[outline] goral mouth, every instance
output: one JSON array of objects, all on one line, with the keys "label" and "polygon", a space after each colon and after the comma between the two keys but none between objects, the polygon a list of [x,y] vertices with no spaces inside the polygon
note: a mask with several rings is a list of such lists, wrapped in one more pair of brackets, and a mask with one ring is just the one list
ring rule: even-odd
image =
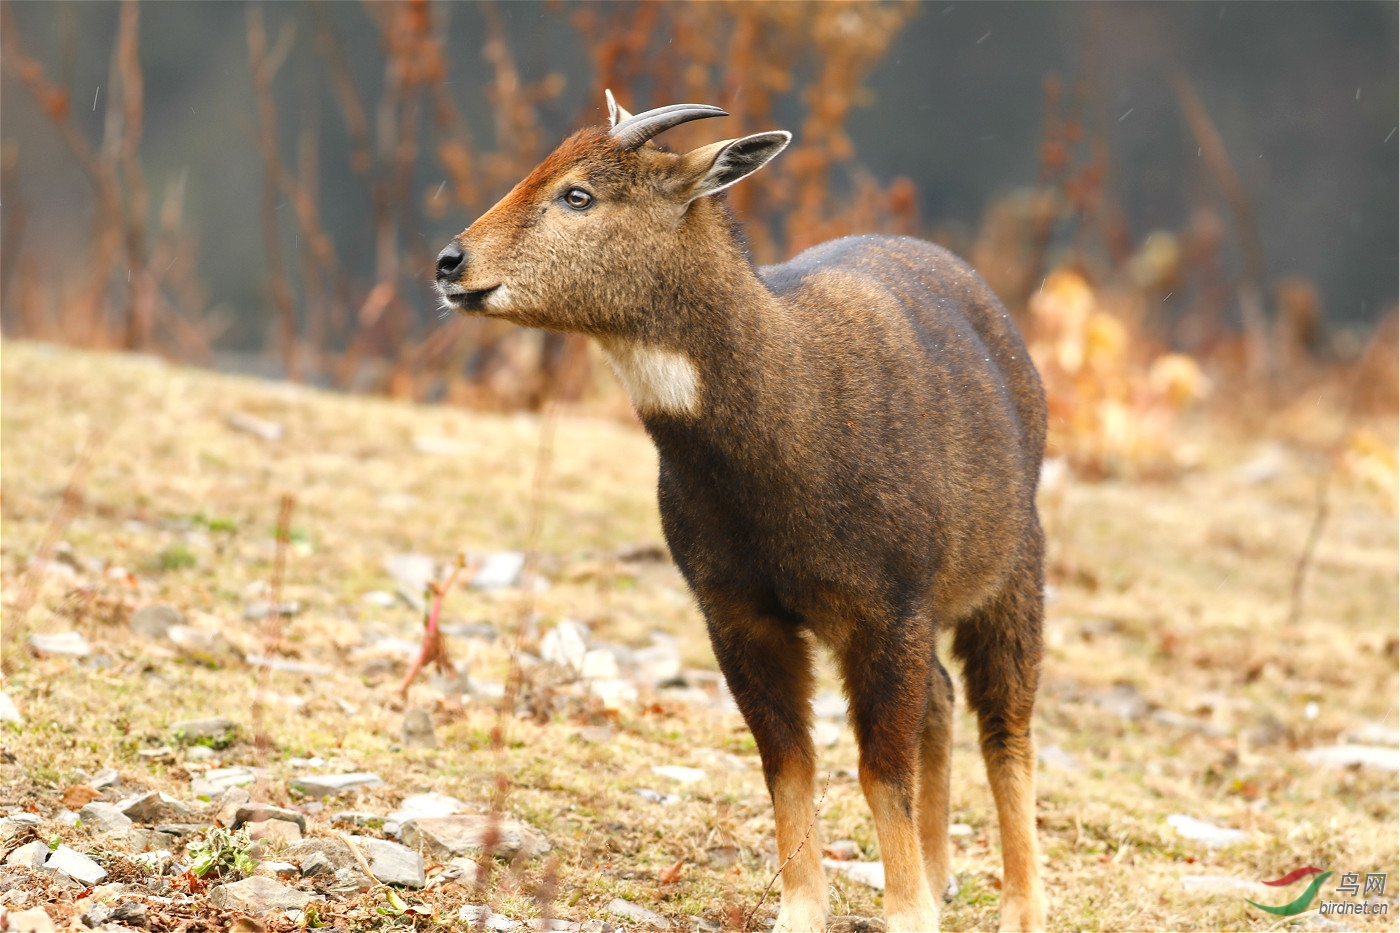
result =
[{"label": "goral mouth", "polygon": [[485,300],[500,287],[499,283],[485,288],[472,290],[465,289],[459,286],[440,286],[439,289],[444,301],[458,311],[467,312],[482,311],[485,306]]}]

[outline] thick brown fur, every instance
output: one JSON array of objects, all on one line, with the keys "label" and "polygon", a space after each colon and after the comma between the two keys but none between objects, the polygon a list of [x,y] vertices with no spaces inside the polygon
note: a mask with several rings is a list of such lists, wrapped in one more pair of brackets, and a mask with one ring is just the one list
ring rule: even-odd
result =
[{"label": "thick brown fur", "polygon": [[[714,153],[675,155],[646,146],[626,152],[603,130],[590,128],[571,138],[449,247],[467,253],[462,270],[443,286],[466,295],[456,306],[534,326],[591,334],[608,346],[644,347],[694,374],[694,405],[638,409],[660,455],[659,498],[666,541],[704,612],[716,657],[758,744],[785,849],[811,824],[816,755],[809,730],[813,642],[827,646],[841,668],[860,750],[860,777],[875,819],[887,871],[886,912],[891,930],[937,929],[937,900],[948,880],[947,819],[953,688],[934,650],[938,633],[952,632],[1001,820],[1004,856],[1003,927],[1035,930],[1046,923],[1035,848],[1032,713],[1041,653],[1043,546],[1034,500],[1047,427],[1042,387],[1016,328],[987,285],[966,264],[937,246],[912,238],[862,236],[824,243],[781,265],[754,269],[728,213],[717,197],[690,198]],[[805,930],[825,921],[826,893],[814,840],[785,870],[780,927]],[[586,211],[572,211],[561,199],[576,185],[595,199]]]}]

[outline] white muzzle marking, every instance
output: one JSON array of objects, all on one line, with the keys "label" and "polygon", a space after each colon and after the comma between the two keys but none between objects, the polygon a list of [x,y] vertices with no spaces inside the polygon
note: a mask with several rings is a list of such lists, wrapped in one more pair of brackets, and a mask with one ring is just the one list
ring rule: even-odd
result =
[{"label": "white muzzle marking", "polygon": [[634,406],[642,414],[693,415],[699,413],[699,375],[693,363],[681,353],[617,341],[600,341],[606,357],[625,387]]}]

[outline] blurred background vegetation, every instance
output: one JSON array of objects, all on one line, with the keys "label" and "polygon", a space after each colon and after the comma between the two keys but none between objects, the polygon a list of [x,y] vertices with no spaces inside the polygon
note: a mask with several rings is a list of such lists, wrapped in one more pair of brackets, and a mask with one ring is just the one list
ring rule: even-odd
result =
[{"label": "blurred background vegetation", "polygon": [[581,339],[519,331],[499,322],[442,318],[429,286],[435,252],[509,189],[572,128],[605,120],[604,87],[632,111],[684,100],[722,105],[731,119],[679,128],[667,142],[677,148],[777,126],[795,130],[796,144],[761,177],[730,192],[758,262],[780,261],[817,242],[850,232],[891,231],[933,238],[974,262],[1026,329],[1051,394],[1055,452],[1089,475],[1180,466],[1167,429],[1183,411],[1211,397],[1242,410],[1283,410],[1306,393],[1326,392],[1347,410],[1396,407],[1397,6],[1392,3],[537,3],[141,3],[3,4],[1,317],[5,335],[158,353],[184,361],[414,399],[505,409],[539,407],[547,398],[624,413],[627,405]]}]

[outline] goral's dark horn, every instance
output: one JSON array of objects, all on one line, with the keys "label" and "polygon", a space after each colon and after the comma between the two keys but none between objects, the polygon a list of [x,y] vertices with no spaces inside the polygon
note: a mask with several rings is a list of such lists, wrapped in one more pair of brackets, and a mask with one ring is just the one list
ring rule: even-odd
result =
[{"label": "goral's dark horn", "polygon": [[661,133],[683,123],[703,118],[728,116],[727,112],[715,106],[694,104],[675,104],[647,111],[628,118],[617,124],[611,131],[611,135],[616,138],[625,150],[634,150]]}]

